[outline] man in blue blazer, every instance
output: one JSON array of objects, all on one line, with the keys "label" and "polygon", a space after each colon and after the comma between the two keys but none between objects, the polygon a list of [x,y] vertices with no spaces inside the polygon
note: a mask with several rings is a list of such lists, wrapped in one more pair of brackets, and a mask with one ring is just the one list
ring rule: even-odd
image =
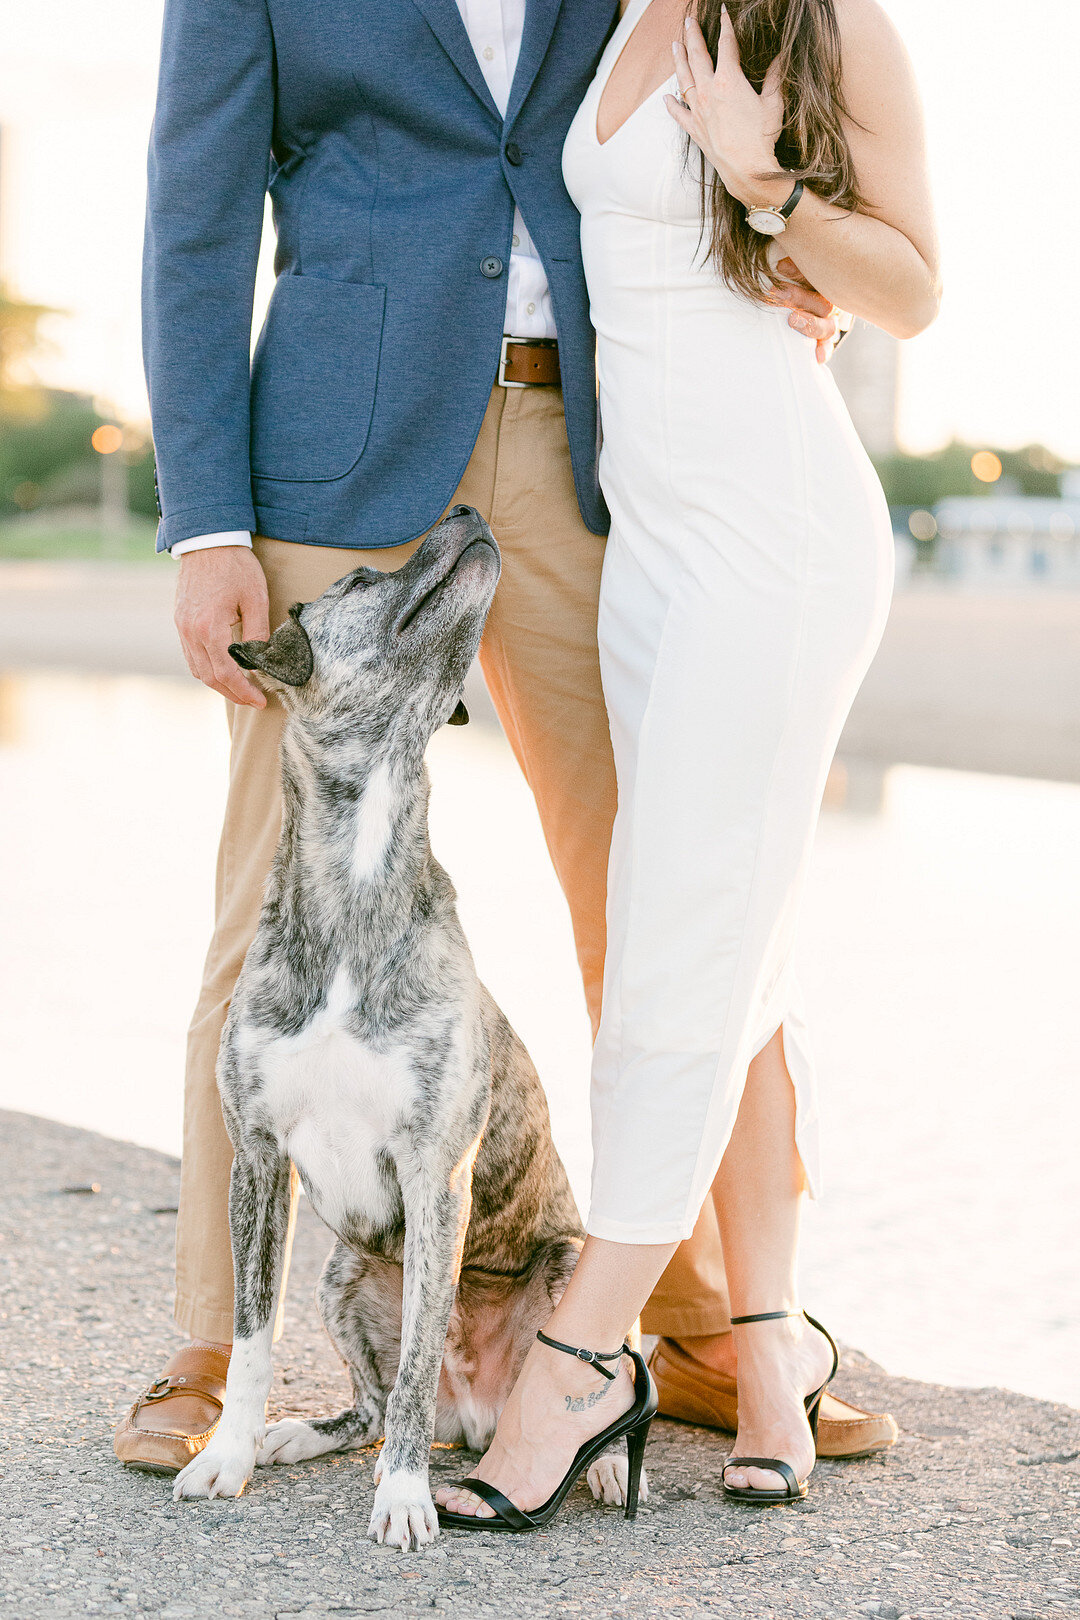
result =
[{"label": "man in blue blazer", "polygon": [[[131,1466],[175,1472],[206,1443],[219,1417],[232,1330],[232,1275],[227,1206],[231,1152],[214,1083],[217,1048],[228,1001],[254,927],[279,828],[278,749],[284,716],[227,657],[230,640],[266,637],[296,599],[309,600],[359,563],[396,568],[452,501],[476,505],[494,526],[505,565],[481,660],[494,702],[537,802],[554,863],[569,903],[591,1017],[598,1018],[604,947],[604,886],[615,786],[596,650],[596,610],[607,517],[597,483],[595,354],[574,209],[561,181],[561,144],[617,15],[612,0],[167,0],[158,102],[150,150],[144,286],[144,343],[158,463],[161,548],[182,557],[176,619],[191,672],[228,699],[232,746],[229,795],[218,870],[216,925],[189,1039],[175,1318],[190,1337],[118,1427],[116,1453]],[[662,1281],[645,1327],[683,1342],[720,1380],[716,1421],[734,1423],[734,1387],[718,1232],[707,1216]],[[267,190],[277,231],[277,285],[251,362],[252,294]],[[835,329],[825,300],[794,286],[790,298],[809,337],[828,340]]]}]

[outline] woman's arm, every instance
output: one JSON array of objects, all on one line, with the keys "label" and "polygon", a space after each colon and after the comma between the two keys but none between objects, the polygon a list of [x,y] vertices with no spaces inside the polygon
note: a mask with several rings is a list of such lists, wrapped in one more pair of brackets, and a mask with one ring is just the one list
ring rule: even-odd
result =
[{"label": "woman's arm", "polygon": [[[843,88],[850,115],[845,127],[866,211],[850,213],[826,203],[807,188],[782,237],[783,252],[796,261],[805,277],[831,301],[902,339],[917,335],[935,319],[940,303],[939,255],[929,184],[921,104],[910,60],[896,30],[876,0],[836,0],[842,41]],[[792,189],[790,177],[777,169],[774,147],[784,118],[779,86],[770,73],[758,95],[743,75],[731,22],[725,15],[715,70],[697,22],[688,19],[686,46],[676,45],[676,65],[687,108],[669,96],[669,110],[711,161],[728,191],[746,206],[774,207],[785,203]]]}]

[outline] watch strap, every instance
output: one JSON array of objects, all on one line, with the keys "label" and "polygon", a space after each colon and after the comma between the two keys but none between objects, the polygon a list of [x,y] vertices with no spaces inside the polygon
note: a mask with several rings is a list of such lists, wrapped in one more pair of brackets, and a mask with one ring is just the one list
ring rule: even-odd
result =
[{"label": "watch strap", "polygon": [[803,181],[799,179],[786,203],[776,211],[786,220],[790,218],[802,197],[805,189]]}]

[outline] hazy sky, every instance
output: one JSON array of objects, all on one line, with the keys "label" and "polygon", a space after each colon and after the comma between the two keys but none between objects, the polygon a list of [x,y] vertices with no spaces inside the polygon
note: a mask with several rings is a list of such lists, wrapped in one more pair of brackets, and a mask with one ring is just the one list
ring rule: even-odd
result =
[{"label": "hazy sky", "polygon": [[[1039,439],[1080,461],[1080,337],[1074,299],[1080,271],[1075,122],[1080,76],[1080,0],[884,0],[911,48],[924,90],[945,254],[946,304],[933,331],[904,348],[902,433],[912,448],[931,448],[951,435],[1011,445]],[[4,133],[0,222],[0,274],[22,295],[68,312],[49,326],[56,351],[46,366],[49,380],[97,393],[134,419],[146,416],[138,346],[138,285],[146,136],[151,119],[161,0],[0,0],[0,120]]]}]

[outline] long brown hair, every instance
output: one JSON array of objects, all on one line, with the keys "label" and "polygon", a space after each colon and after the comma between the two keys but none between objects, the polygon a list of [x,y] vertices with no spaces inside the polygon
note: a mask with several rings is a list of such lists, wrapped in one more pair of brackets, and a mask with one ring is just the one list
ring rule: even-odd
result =
[{"label": "long brown hair", "polygon": [[[745,75],[759,92],[772,60],[779,58],[785,118],[776,153],[780,164],[826,200],[850,211],[862,204],[843,121],[848,115],[842,90],[841,41],[834,0],[726,0]],[[722,278],[731,287],[758,301],[769,279],[768,256],[770,240],[747,226],[744,206],[727,192],[718,176],[703,166],[701,183],[703,239]],[[721,27],[722,0],[697,0],[696,14],[714,61]]]}]

